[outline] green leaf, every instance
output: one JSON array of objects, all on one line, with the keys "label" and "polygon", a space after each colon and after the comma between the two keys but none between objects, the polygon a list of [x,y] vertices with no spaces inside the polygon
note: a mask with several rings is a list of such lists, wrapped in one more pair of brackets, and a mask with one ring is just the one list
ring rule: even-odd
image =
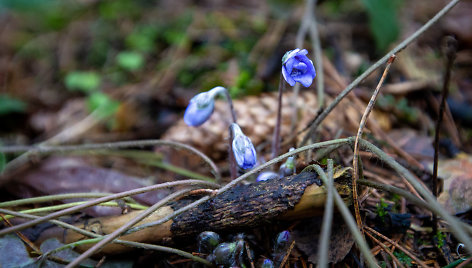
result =
[{"label": "green leaf", "polygon": [[27,104],[17,99],[10,97],[7,95],[0,95],[0,115],[3,115],[11,113],[18,112],[20,113],[25,111]]},{"label": "green leaf", "polygon": [[144,63],[144,59],[142,55],[140,53],[136,52],[128,51],[123,51],[125,52],[120,52],[117,56],[117,62],[119,66],[126,70],[130,71],[134,71],[138,70],[143,67]]},{"label": "green leaf", "polygon": [[399,35],[399,24],[397,20],[397,9],[401,2],[400,0],[361,0],[366,8],[369,17],[370,31],[372,32],[376,45],[377,50],[381,52],[385,51],[392,42],[396,41]]},{"label": "green leaf", "polygon": [[78,71],[74,71],[67,74],[65,78],[65,84],[67,88],[71,91],[80,91],[85,93],[89,93],[94,91],[98,89],[100,85],[101,81],[101,77],[97,73],[89,71],[90,72]]},{"label": "green leaf", "polygon": [[88,106],[90,111],[96,111],[99,117],[104,118],[112,115],[116,112],[118,108],[120,103],[119,102],[112,99],[107,95],[103,93],[99,92],[95,92],[90,95],[88,99]]}]

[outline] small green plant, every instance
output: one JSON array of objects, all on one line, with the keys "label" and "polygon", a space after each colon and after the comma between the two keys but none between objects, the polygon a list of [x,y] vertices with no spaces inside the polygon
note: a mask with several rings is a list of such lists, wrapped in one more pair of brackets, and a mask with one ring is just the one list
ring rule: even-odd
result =
[{"label": "small green plant", "polygon": [[12,113],[24,112],[26,108],[26,103],[23,102],[19,100],[3,94],[0,94],[0,116]]},{"label": "small green plant", "polygon": [[118,54],[116,59],[119,66],[124,69],[128,71],[134,71],[138,70],[142,68],[144,64],[144,58],[140,53],[132,51],[123,51]]},{"label": "small green plant", "polygon": [[405,253],[400,251],[396,251],[393,253],[396,258],[403,264],[408,267],[411,267],[412,265],[412,261],[411,257],[410,257]]},{"label": "small green plant", "polygon": [[434,239],[436,243],[436,247],[439,249],[443,247],[444,245],[445,240],[446,236],[444,233],[438,230],[434,237]]},{"label": "small green plant", "polygon": [[377,205],[377,215],[381,218],[382,222],[385,222],[385,217],[387,214],[388,203],[385,202],[383,197]]},{"label": "small green plant", "polygon": [[90,93],[97,90],[101,83],[101,77],[96,72],[88,71],[72,71],[66,75],[65,80],[65,84],[68,90],[73,91],[80,91],[84,93]]}]

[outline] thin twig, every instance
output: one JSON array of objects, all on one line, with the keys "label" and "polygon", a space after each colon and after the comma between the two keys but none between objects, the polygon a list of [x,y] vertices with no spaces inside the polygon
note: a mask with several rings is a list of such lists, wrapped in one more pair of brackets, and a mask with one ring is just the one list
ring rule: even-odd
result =
[{"label": "thin twig", "polygon": [[[111,149],[131,147],[158,146],[168,146],[189,151],[197,155],[201,158],[212,168],[212,172],[218,182],[221,177],[220,173],[215,163],[207,156],[196,148],[182,143],[164,140],[134,140],[132,141],[125,141],[106,143],[75,145],[53,146],[40,144],[33,146],[14,146],[6,147],[0,146],[0,152],[8,153],[28,151],[29,155],[36,154],[41,154],[60,153],[72,151],[89,151],[103,149]],[[5,175],[6,171],[0,177],[0,185],[7,182],[8,177]]]},{"label": "thin twig", "polygon": [[353,168],[352,187],[353,201],[356,221],[358,226],[359,230],[363,231],[362,224],[362,220],[360,214],[358,197],[357,188],[357,180],[359,177],[359,140],[362,135],[367,119],[371,112],[374,106],[381,87],[396,56],[392,55],[389,59],[386,66],[382,76],[376,87],[372,96],[369,102],[361,119],[356,137],[354,146],[353,161]]},{"label": "thin twig", "polygon": [[319,247],[318,259],[318,263],[319,267],[323,268],[324,267],[328,267],[329,259],[329,243],[331,232],[331,227],[333,215],[333,188],[334,190],[333,181],[333,160],[328,158],[328,175],[326,187],[327,188],[326,193],[327,193],[322,225],[320,239],[318,249]]},{"label": "thin twig", "polygon": [[90,207],[104,202],[122,198],[128,196],[147,192],[163,188],[166,188],[181,185],[185,185],[189,186],[198,185],[216,188],[219,186],[217,184],[202,181],[194,180],[185,180],[181,181],[177,181],[164,183],[140,188],[115,194],[92,200],[80,205],[46,215],[40,218],[27,222],[11,227],[0,230],[0,236],[11,232],[18,231],[22,230],[43,222],[46,221],[57,218],[61,216],[76,212],[88,207]]},{"label": "thin twig", "polygon": [[[367,263],[369,267],[379,267],[376,263],[375,259],[370,251],[368,246],[359,229],[357,228],[356,223],[349,210],[339,194],[336,190],[333,190],[334,200],[337,207],[349,229],[354,238],[355,241],[361,252],[365,257]],[[320,166],[315,164],[316,165],[312,165],[325,185],[329,183],[327,176],[323,170]]]},{"label": "thin twig", "polygon": [[87,250],[78,257],[73,261],[66,266],[66,268],[71,268],[76,266],[89,257],[94,254],[99,252],[106,245],[114,240],[122,234],[127,230],[142,220],[167,203],[182,195],[188,193],[194,189],[183,189],[167,196],[132,219],[122,226],[111,233],[101,238],[99,242]]},{"label": "thin twig", "polygon": [[[446,57],[446,66],[441,98],[441,102],[439,107],[439,111],[435,127],[434,148],[434,155],[433,168],[432,183],[433,181],[432,190],[433,194],[436,198],[438,195],[438,169],[439,147],[439,134],[444,113],[446,102],[447,97],[449,92],[449,84],[451,72],[456,55],[456,51],[457,41],[452,37],[446,38],[446,47],[445,51]],[[435,236],[437,232],[437,218],[436,214],[433,214],[433,236]]]},{"label": "thin twig", "polygon": [[371,228],[367,226],[364,226],[363,228],[376,235],[387,241],[391,244],[393,245],[406,254],[415,261],[416,263],[422,267],[428,267],[423,261],[418,258],[408,250],[399,244],[385,236]]},{"label": "thin twig", "polygon": [[286,252],[283,259],[282,260],[279,266],[279,268],[282,268],[284,266],[288,259],[295,244],[295,240],[294,242],[293,240]]},{"label": "thin twig", "polygon": [[442,17],[461,0],[452,0],[444,7],[432,18],[425,24],[419,29],[380,59],[352,82],[331,102],[321,114],[313,123],[314,127],[310,128],[310,131],[308,131],[300,145],[304,145],[312,134],[312,133],[327,116],[344,97],[352,91],[355,87],[389,59],[391,55],[396,54],[405,48],[414,41],[434,24]]}]

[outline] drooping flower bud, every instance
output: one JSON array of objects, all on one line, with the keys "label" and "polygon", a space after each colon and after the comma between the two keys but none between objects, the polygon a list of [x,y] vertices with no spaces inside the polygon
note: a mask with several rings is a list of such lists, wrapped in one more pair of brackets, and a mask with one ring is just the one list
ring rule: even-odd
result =
[{"label": "drooping flower bud", "polygon": [[189,104],[186,109],[184,116],[184,121],[187,125],[192,126],[200,126],[209,119],[213,112],[214,108],[214,100],[216,96],[226,90],[224,87],[219,86],[212,89],[206,92],[203,92],[196,95],[190,100]]},{"label": "drooping flower bud", "polygon": [[236,123],[232,123],[230,127],[233,136],[232,147],[234,156],[237,164],[243,169],[248,169],[254,167],[256,163],[257,158],[255,149],[251,141],[248,137],[244,135],[240,127]]},{"label": "drooping flower bud", "polygon": [[282,59],[282,73],[286,82],[292,86],[299,82],[305,87],[309,87],[312,83],[316,75],[316,72],[312,61],[307,57],[308,51],[305,49],[300,50],[298,47],[297,49],[286,52]]}]

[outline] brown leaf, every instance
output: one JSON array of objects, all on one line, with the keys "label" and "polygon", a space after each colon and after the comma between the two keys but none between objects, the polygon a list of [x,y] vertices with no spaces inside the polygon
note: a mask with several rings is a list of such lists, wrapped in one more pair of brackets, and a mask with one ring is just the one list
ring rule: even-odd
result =
[{"label": "brown leaf", "polygon": [[[318,248],[320,236],[320,232],[322,223],[322,217],[315,217],[301,222],[300,222],[292,233],[292,236],[295,242],[295,246],[301,251],[308,256],[308,260],[313,263],[318,263]],[[337,263],[344,259],[351,249],[354,243],[354,240],[347,226],[339,215],[334,215],[331,228],[331,234],[328,253],[328,261],[331,263]]]},{"label": "brown leaf", "polygon": [[458,154],[457,158],[439,161],[438,166],[438,177],[444,179],[444,183],[443,190],[438,199],[439,202],[452,214],[463,212],[470,209],[472,206],[472,156],[464,154]]}]

